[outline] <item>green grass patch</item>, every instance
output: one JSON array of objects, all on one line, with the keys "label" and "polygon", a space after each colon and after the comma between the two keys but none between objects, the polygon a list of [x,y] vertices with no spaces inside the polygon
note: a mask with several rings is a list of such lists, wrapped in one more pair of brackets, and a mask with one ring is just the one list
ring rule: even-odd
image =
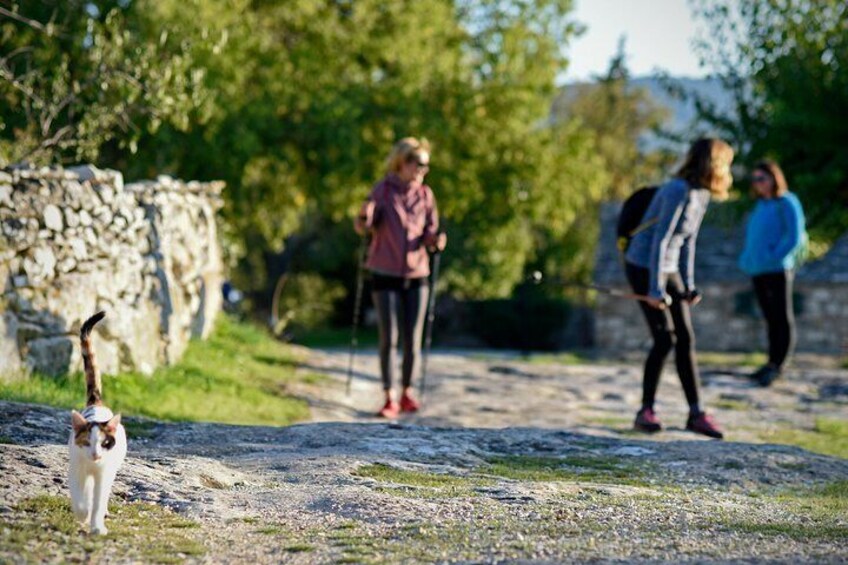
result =
[{"label": "green grass patch", "polygon": [[767,354],[760,352],[748,352],[744,353],[730,352],[706,352],[698,351],[698,360],[702,365],[725,366],[732,366],[756,368],[764,365],[767,361]]},{"label": "green grass patch", "polygon": [[798,540],[812,540],[835,541],[848,539],[848,527],[837,525],[816,525],[800,524],[796,522],[777,522],[773,523],[761,522],[746,522],[731,523],[729,527],[734,530],[745,533],[787,537]]},{"label": "green grass patch", "polygon": [[[300,360],[289,347],[275,340],[261,328],[222,315],[209,339],[192,341],[180,362],[173,366],[161,368],[148,377],[134,372],[104,377],[104,400],[114,411],[129,415],[140,415],[166,421],[204,421],[237,424],[266,425],[286,425],[307,419],[309,415],[308,403],[287,394],[289,385],[304,380],[295,370]],[[0,383],[0,399],[46,404],[64,408],[79,408],[84,399],[85,385],[81,373],[58,378],[35,375],[28,379]],[[134,424],[136,432],[143,433],[145,424]]]},{"label": "green grass patch", "polygon": [[110,501],[110,513],[105,522],[110,534],[101,537],[89,536],[71,514],[69,498],[54,496],[39,496],[21,501],[10,513],[0,517],[0,562],[23,560],[29,562],[40,562],[47,556],[59,556],[61,562],[106,562],[118,560],[163,563],[182,562],[187,556],[202,556],[207,549],[187,532],[199,525],[158,506],[141,503],[124,503],[114,500]]},{"label": "green grass patch", "polygon": [[356,471],[355,475],[373,478],[384,483],[391,483],[403,487],[377,487],[379,492],[401,497],[434,499],[475,497],[479,496],[478,487],[491,486],[496,482],[493,478],[473,474],[464,476],[400,469],[382,464],[365,465]]},{"label": "green grass patch", "polygon": [[603,415],[593,416],[592,415],[585,417],[585,423],[612,428],[620,428],[622,427],[631,428],[633,421],[631,417],[611,415]]},{"label": "green grass patch", "polygon": [[838,541],[848,539],[848,527],[843,519],[848,513],[848,480],[842,480],[820,486],[795,492],[787,492],[764,500],[777,506],[783,511],[774,514],[781,517],[776,519],[769,517],[764,520],[731,520],[725,526],[741,532],[772,536],[783,536],[797,540]]},{"label": "green grass patch", "polygon": [[533,364],[548,364],[571,365],[581,365],[594,363],[596,358],[587,353],[576,351],[566,351],[564,352],[531,354],[527,361]]},{"label": "green grass patch", "polygon": [[713,403],[713,406],[716,408],[725,410],[742,411],[746,411],[751,409],[751,405],[747,402],[741,400],[729,399],[720,399]]},{"label": "green grass patch", "polygon": [[128,419],[122,418],[122,425],[123,423],[128,439],[144,439],[153,437],[153,431],[156,425],[154,421],[144,420]]},{"label": "green grass patch", "polygon": [[307,544],[295,544],[284,547],[284,551],[291,553],[302,553],[311,552],[315,550],[314,546]]},{"label": "green grass patch", "polygon": [[383,464],[370,464],[361,467],[355,471],[356,476],[369,477],[382,482],[388,482],[412,486],[429,487],[464,486],[478,479],[444,474],[401,469]]},{"label": "green grass patch", "polygon": [[484,486],[494,484],[493,479],[476,476],[462,476],[401,469],[382,464],[369,464],[361,467],[353,473],[358,476],[369,477],[384,483],[390,483],[414,488],[405,490],[381,487],[378,491],[398,496],[405,496],[417,498],[448,498],[476,496],[475,487]]},{"label": "green grass patch", "polygon": [[589,456],[549,457],[513,455],[490,458],[487,465],[479,469],[480,472],[515,480],[534,481],[559,481],[590,482],[644,486],[648,484],[642,479],[643,471],[631,464],[622,462],[615,457]]},{"label": "green grass patch", "polygon": [[0,434],[0,444],[12,445],[16,445],[17,443],[14,439],[8,436]]},{"label": "green grass patch", "polygon": [[760,437],[763,441],[797,446],[809,451],[848,459],[848,420],[844,420],[829,418],[817,418],[813,430],[785,429],[771,430],[760,432]]}]

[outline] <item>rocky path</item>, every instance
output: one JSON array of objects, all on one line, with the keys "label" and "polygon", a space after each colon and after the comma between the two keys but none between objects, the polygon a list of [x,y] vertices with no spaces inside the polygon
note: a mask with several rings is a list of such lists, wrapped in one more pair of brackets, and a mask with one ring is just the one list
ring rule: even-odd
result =
[{"label": "rocky path", "polygon": [[[532,364],[504,358],[442,354],[433,357],[431,387],[423,414],[388,424],[367,416],[378,404],[374,354],[361,356],[351,398],[344,396],[345,353],[314,353],[304,369],[326,373],[330,379],[320,386],[300,391],[311,402],[316,422],[283,428],[129,422],[135,432],[128,460],[116,486],[117,515],[106,520],[121,521],[121,501],[156,503],[197,523],[184,534],[204,547],[191,555],[174,549],[173,559],[217,563],[559,562],[563,561],[848,562],[848,460],[809,453],[798,448],[759,443],[771,427],[814,425],[816,418],[846,418],[848,372],[834,369],[810,369],[764,392],[723,370],[706,373],[705,397],[730,432],[731,442],[706,441],[676,429],[648,439],[626,431],[639,394],[638,369],[629,366]],[[134,561],[139,555],[112,538],[92,549],[75,544],[75,537],[37,547],[18,543],[14,523],[25,518],[17,503],[36,494],[64,495],[66,413],[47,408],[0,402],[0,454],[0,562],[40,559],[49,548],[51,560]],[[679,386],[669,377],[661,388],[661,410],[670,426],[683,423]]]},{"label": "rocky path", "polygon": [[[402,421],[424,425],[476,427],[502,427],[517,426],[562,429],[612,437],[629,436],[632,421],[641,399],[641,368],[638,362],[563,364],[553,358],[537,357],[528,362],[514,355],[485,352],[473,353],[457,352],[434,355],[431,360],[425,408],[419,416],[405,417]],[[760,442],[781,430],[813,430],[817,419],[848,419],[848,370],[836,368],[825,359],[808,357],[767,390],[756,386],[746,376],[753,369],[728,366],[707,366],[702,369],[702,393],[704,406],[715,415],[733,441]],[[372,350],[357,355],[351,396],[347,397],[343,383],[346,378],[349,356],[347,350],[312,352],[308,367],[330,376],[332,384],[306,393],[316,421],[367,421],[381,406],[378,359]],[[688,409],[676,374],[670,363],[659,386],[657,410],[669,430],[652,440],[702,440],[683,430]]]}]

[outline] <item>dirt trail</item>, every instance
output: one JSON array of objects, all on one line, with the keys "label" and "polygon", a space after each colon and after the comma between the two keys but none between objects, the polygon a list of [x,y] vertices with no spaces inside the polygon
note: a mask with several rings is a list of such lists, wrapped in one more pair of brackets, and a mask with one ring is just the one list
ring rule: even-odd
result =
[{"label": "dirt trail", "polygon": [[[328,374],[328,382],[300,391],[312,404],[316,422],[284,428],[246,427],[205,424],[154,424],[131,443],[130,456],[116,486],[117,499],[156,502],[199,522],[192,535],[207,547],[203,556],[175,556],[205,562],[305,563],[490,562],[559,562],[564,560],[848,562],[844,482],[848,474],[848,460],[812,454],[794,447],[754,444],[769,426],[811,426],[816,417],[845,417],[848,394],[848,371],[820,369],[794,375],[771,390],[754,389],[735,375],[705,372],[705,397],[736,442],[707,441],[676,429],[648,439],[626,431],[639,395],[638,368],[624,365],[567,366],[443,353],[433,356],[431,386],[423,414],[387,424],[367,417],[379,404],[374,353],[359,356],[352,398],[344,396],[345,353],[315,352],[303,369]],[[15,516],[14,504],[25,497],[43,493],[65,495],[64,411],[0,402],[0,434],[15,444],[0,446],[0,517]],[[671,374],[661,388],[661,412],[671,426],[683,423],[681,392]],[[110,561],[130,559],[106,548]],[[0,560],[17,560],[0,546]]]},{"label": "dirt trail", "polygon": [[[641,367],[635,363],[600,363],[570,365],[551,362],[527,362],[515,355],[481,352],[477,353],[457,352],[432,355],[425,409],[418,416],[404,416],[403,421],[424,425],[476,427],[498,427],[521,426],[572,430],[594,435],[618,436],[629,435],[632,421],[641,399]],[[728,440],[758,442],[775,430],[789,428],[808,430],[813,428],[817,418],[848,418],[848,370],[822,367],[823,363],[811,359],[766,390],[757,386],[746,377],[751,368],[709,366],[702,368],[702,395],[704,405],[726,429]],[[371,418],[381,405],[378,359],[374,351],[365,351],[356,357],[354,379],[350,397],[346,396],[343,384],[347,374],[348,351],[312,352],[308,366],[329,376],[332,384],[306,392],[316,421],[358,421]],[[669,366],[662,377],[658,397],[657,409],[668,430],[652,438],[659,441],[701,439],[683,430],[688,410],[676,372]]]}]

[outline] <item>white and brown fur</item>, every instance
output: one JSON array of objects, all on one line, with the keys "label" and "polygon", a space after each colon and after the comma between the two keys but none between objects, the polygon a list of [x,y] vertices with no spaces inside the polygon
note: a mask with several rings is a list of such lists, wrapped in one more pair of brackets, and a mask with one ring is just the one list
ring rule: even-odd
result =
[{"label": "white and brown fur", "polygon": [[101,381],[91,344],[90,335],[94,326],[106,315],[102,310],[84,322],[80,332],[81,349],[85,370],[87,394],[86,408],[81,413],[74,410],[71,414],[72,429],[69,442],[70,451],[69,484],[73,514],[79,521],[90,524],[90,533],[95,534],[106,534],[105,517],[112,486],[118,471],[126,455],[127,441],[120,414],[114,415],[103,405]]}]

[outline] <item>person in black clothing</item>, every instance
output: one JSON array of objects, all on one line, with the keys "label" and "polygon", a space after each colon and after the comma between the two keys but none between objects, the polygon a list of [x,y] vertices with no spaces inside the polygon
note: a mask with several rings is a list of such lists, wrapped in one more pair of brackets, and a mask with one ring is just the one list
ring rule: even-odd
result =
[{"label": "person in black clothing", "polygon": [[700,139],[694,143],[676,177],[658,189],[644,215],[641,226],[631,240],[625,256],[627,277],[635,293],[648,296],[649,300],[639,303],[653,339],[653,343],[644,367],[642,406],[635,418],[634,429],[651,433],[661,430],[662,426],[654,410],[654,403],[663,365],[668,354],[674,349],[677,370],[690,409],[685,428],[697,433],[720,439],[724,436],[715,421],[702,410],[699,397],[695,341],[689,308],[701,300],[694,282],[694,259],[696,238],[710,198],[725,199],[732,181],[730,169],[734,151],[723,141],[716,139]]}]

